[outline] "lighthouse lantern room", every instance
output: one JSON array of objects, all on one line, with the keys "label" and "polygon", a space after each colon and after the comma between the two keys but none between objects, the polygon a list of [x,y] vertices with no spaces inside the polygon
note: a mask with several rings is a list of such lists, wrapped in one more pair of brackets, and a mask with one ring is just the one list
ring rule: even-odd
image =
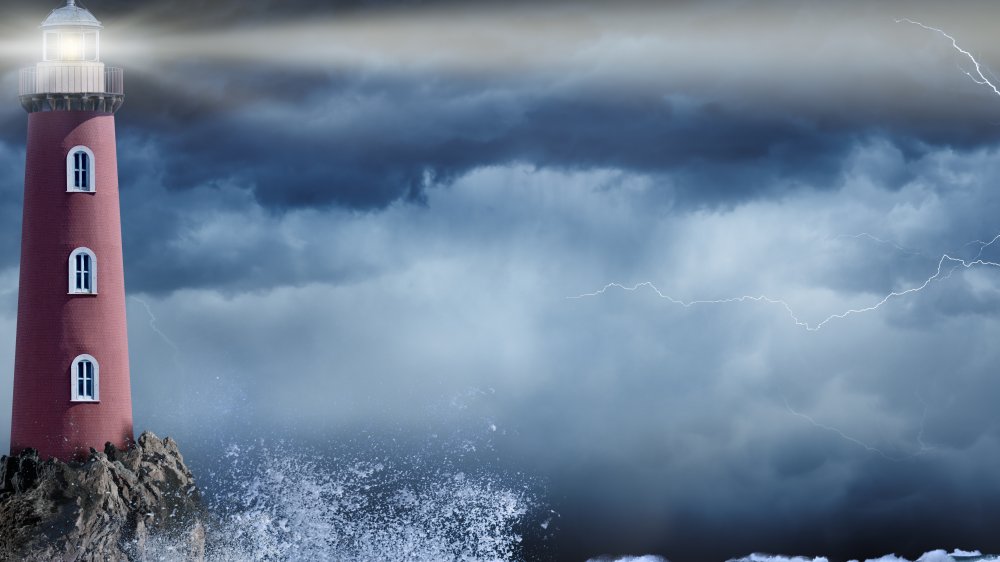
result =
[{"label": "lighthouse lantern room", "polygon": [[[123,99],[123,74],[121,68],[108,68],[100,60],[100,33],[103,25],[87,10],[75,4],[75,0],[70,0],[67,5],[53,11],[41,25],[42,37],[42,53],[41,62],[21,72],[20,91],[22,103],[29,112],[45,104],[55,108],[62,104],[75,104],[80,109],[96,109],[113,112],[119,108]],[[67,99],[66,94],[78,94]]]},{"label": "lighthouse lantern room", "polygon": [[43,63],[71,61],[99,62],[99,36],[102,25],[90,12],[75,5],[75,0],[70,0],[66,6],[53,12],[42,25],[43,33]]}]

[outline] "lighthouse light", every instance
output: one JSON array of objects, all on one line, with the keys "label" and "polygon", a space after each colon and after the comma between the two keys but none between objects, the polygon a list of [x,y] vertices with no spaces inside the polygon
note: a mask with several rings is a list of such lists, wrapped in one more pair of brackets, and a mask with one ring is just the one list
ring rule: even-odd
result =
[{"label": "lighthouse light", "polygon": [[60,45],[59,51],[60,55],[60,60],[67,61],[76,61],[83,60],[83,34],[79,32],[62,32],[59,39]]},{"label": "lighthouse light", "polygon": [[99,35],[97,31],[60,30],[58,31],[45,31],[43,39],[43,60],[51,62],[60,61],[90,61],[95,62],[99,61]]}]

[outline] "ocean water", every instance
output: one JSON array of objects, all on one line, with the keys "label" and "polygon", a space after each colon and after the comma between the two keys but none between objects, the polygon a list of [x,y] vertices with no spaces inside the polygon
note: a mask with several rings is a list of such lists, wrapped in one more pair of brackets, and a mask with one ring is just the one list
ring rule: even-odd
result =
[{"label": "ocean water", "polygon": [[[541,510],[530,485],[511,478],[485,472],[472,473],[449,469],[430,469],[419,459],[403,457],[403,461],[344,457],[305,452],[293,447],[250,447],[230,445],[224,454],[224,462],[209,474],[207,500],[213,520],[207,533],[206,558],[213,562],[246,561],[444,561],[492,562],[524,560],[523,533],[528,526],[538,530]],[[182,537],[154,537],[147,543],[148,559],[165,561],[184,560]]]},{"label": "ocean water", "polygon": [[[210,562],[260,561],[439,562],[497,562],[547,560],[551,557],[525,551],[525,535],[551,536],[554,514],[541,498],[540,486],[522,475],[460,469],[463,463],[430,455],[396,455],[387,453],[371,457],[306,450],[288,445],[230,445],[223,450],[222,461],[201,480],[212,520],[207,534],[206,557]],[[956,549],[930,551],[913,560],[891,554],[863,562],[1000,562],[1000,556]],[[151,537],[147,544],[147,560],[170,562],[185,560],[185,535]],[[804,557],[755,553],[725,562],[831,562],[827,557]],[[592,558],[585,562],[671,562],[667,557],[648,555]]]}]

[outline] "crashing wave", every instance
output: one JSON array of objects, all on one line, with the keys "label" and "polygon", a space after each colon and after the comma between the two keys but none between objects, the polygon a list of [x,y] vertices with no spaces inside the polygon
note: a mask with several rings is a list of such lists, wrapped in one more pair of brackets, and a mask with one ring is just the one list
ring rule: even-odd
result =
[{"label": "crashing wave", "polygon": [[435,560],[492,561],[523,560],[521,525],[534,504],[529,492],[509,485],[496,476],[484,474],[471,475],[460,471],[440,471],[428,477],[425,472],[381,461],[360,460],[340,461],[288,451],[267,452],[262,459],[233,446],[227,455],[232,462],[224,478],[230,487],[212,499],[210,508],[218,520],[206,543],[206,558],[213,562],[253,560],[352,560],[357,562],[395,560],[430,561]]}]

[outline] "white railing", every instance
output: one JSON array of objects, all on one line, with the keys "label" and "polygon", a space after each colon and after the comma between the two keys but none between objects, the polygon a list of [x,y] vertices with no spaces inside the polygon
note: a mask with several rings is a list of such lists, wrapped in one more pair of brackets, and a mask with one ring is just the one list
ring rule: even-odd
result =
[{"label": "white railing", "polygon": [[124,94],[123,69],[111,67],[74,65],[48,65],[21,69],[20,73],[19,96],[29,96],[51,94],[102,94],[120,96]]}]

